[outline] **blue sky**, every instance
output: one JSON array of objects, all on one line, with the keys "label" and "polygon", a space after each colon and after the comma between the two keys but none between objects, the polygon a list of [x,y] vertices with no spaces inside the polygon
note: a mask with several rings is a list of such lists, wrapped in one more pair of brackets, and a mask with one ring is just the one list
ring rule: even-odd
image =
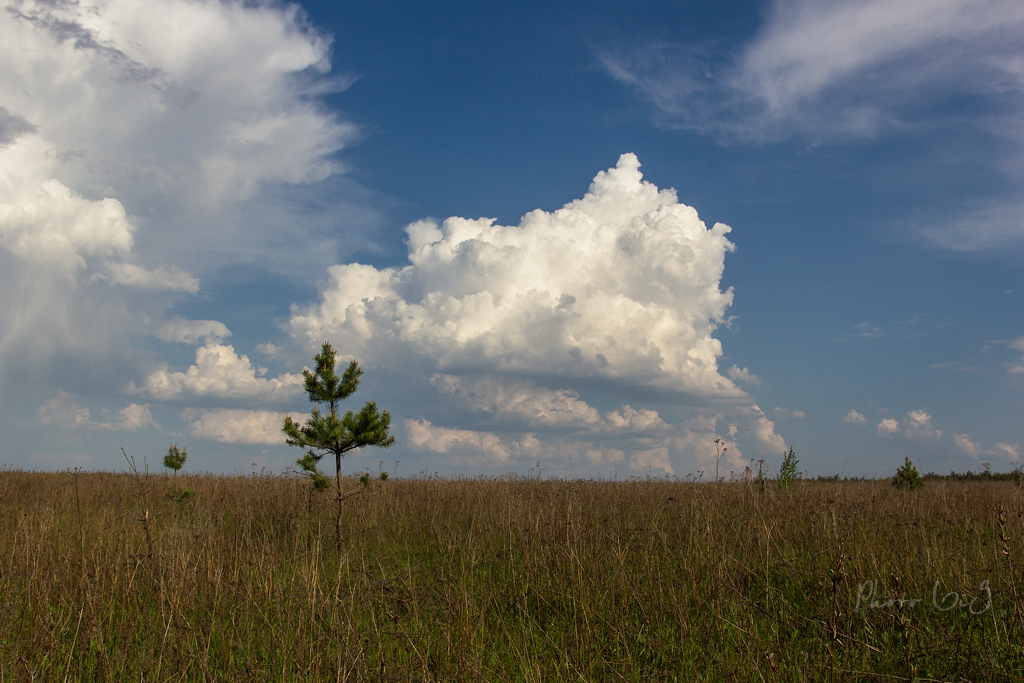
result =
[{"label": "blue sky", "polygon": [[0,27],[0,219],[0,463],[26,469],[121,468],[121,447],[156,464],[171,442],[189,447],[189,469],[223,472],[291,466],[299,453],[282,445],[282,416],[309,412],[297,378],[325,338],[366,370],[352,407],[372,398],[393,413],[394,448],[350,455],[345,468],[474,475],[541,470],[549,476],[711,476],[717,437],[729,446],[721,470],[737,472],[762,456],[774,472],[791,445],[807,473],[888,476],[908,455],[925,471],[1012,469],[1020,460],[1024,406],[1024,6],[1001,0],[614,3],[251,3],[115,0],[63,3],[5,0]]}]

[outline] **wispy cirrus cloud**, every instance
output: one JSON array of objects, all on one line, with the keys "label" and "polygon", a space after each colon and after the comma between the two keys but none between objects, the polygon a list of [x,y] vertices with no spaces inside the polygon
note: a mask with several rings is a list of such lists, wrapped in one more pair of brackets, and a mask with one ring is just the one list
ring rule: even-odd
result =
[{"label": "wispy cirrus cloud", "polygon": [[884,330],[877,324],[870,322],[863,322],[853,325],[851,331],[834,336],[833,340],[839,342],[844,342],[858,340],[878,339],[885,336]]},{"label": "wispy cirrus cloud", "polygon": [[1019,362],[1013,363],[1007,365],[1007,373],[1013,375],[1024,375],[1024,336],[1005,343],[1009,349],[1022,353],[1022,356]]},{"label": "wispy cirrus cloud", "polygon": [[977,137],[984,140],[971,156],[973,160],[990,159],[993,148],[1000,155],[986,166],[1001,178],[1002,187],[958,202],[957,209],[929,208],[898,223],[931,245],[955,251],[989,249],[1024,241],[1024,204],[1020,199],[1024,185],[1024,129],[1020,125],[1024,110],[1024,5],[1014,0],[840,0],[825,3],[812,0],[777,0],[770,5],[760,28],[747,42],[732,49],[658,41],[632,49],[603,51],[598,58],[609,74],[652,103],[658,125],[716,137],[725,143],[762,144],[793,139],[816,145],[947,131],[938,139]]},{"label": "wispy cirrus cloud", "polygon": [[825,3],[802,0],[778,0],[771,5],[757,35],[731,55],[711,55],[709,49],[661,42],[631,52],[603,52],[599,58],[612,76],[636,88],[656,105],[666,125],[755,142],[800,135],[815,137],[875,135],[884,129],[912,122],[938,100],[967,93],[1000,97],[1018,95],[1024,80],[1020,34],[1024,26],[1024,7],[1011,0],[942,0],[927,3],[883,0],[843,0]]}]

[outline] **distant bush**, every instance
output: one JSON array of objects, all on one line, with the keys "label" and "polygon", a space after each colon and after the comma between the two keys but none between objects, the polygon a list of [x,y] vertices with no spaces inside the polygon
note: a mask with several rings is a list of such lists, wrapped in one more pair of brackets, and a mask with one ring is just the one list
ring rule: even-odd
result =
[{"label": "distant bush", "polygon": [[837,474],[832,475],[820,475],[815,478],[815,481],[829,483],[852,482],[861,482],[874,481],[874,477],[868,477],[848,476]]},{"label": "distant bush", "polygon": [[938,474],[930,472],[922,476],[923,480],[928,480],[962,482],[982,482],[986,481],[1013,482],[1021,485],[1024,473],[1019,467],[1009,472],[998,472],[994,473],[990,471],[972,472],[970,469],[963,473],[959,473],[952,471],[947,475]]}]

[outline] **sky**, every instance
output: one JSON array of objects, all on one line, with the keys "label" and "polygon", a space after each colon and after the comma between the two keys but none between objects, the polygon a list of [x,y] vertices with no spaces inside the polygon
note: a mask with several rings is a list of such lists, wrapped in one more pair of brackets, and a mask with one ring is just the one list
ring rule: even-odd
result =
[{"label": "sky", "polygon": [[123,449],[156,470],[171,443],[188,448],[187,472],[288,472],[302,452],[285,445],[281,424],[310,412],[300,376],[326,339],[365,371],[350,408],[372,399],[392,416],[393,448],[356,450],[344,459],[345,473],[384,470],[398,476],[670,477],[706,480],[760,468],[773,475],[790,447],[807,475],[890,477],[908,456],[922,472],[1008,471],[1019,465],[1024,432],[1024,9],[1019,0],[818,0],[627,2],[230,2],[207,0],[0,0],[0,466],[35,470],[124,469]]}]

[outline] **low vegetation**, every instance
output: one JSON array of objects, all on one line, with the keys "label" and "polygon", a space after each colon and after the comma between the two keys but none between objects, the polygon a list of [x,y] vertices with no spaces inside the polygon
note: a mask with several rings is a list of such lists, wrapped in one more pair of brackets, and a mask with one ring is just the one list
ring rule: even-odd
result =
[{"label": "low vegetation", "polygon": [[540,481],[535,478],[445,479],[426,477],[375,482],[367,493],[346,501],[342,549],[336,549],[336,514],[330,492],[316,492],[307,477],[176,475],[194,495],[183,500],[162,495],[172,484],[160,476],[102,473],[0,471],[0,680],[179,681],[766,681],[1021,680],[1024,674],[1024,496],[1014,481],[928,481],[911,495],[883,481],[796,481],[782,489],[774,482]]}]

